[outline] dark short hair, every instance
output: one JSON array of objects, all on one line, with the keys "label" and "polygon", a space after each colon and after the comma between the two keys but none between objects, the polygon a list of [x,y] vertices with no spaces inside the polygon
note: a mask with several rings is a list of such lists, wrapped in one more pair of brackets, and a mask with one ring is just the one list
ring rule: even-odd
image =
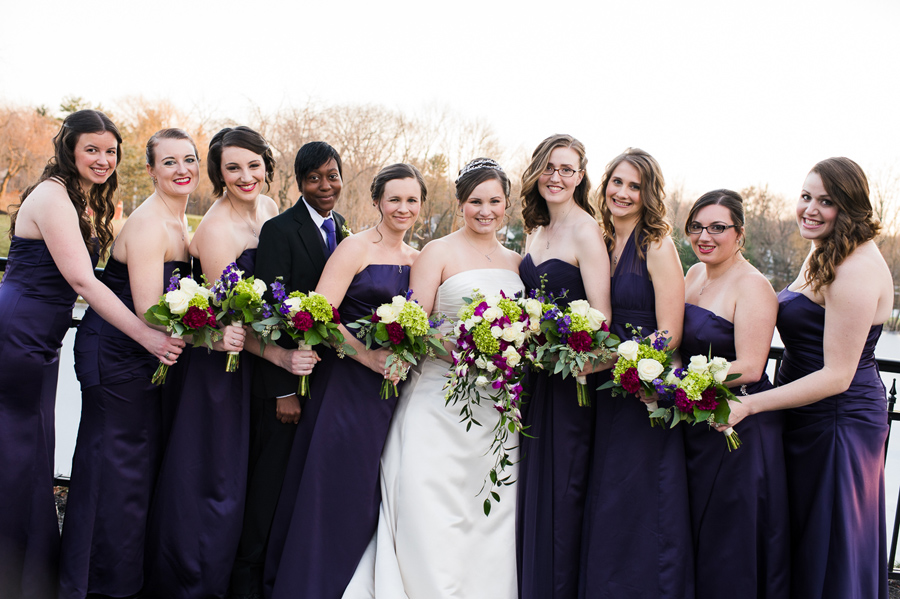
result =
[{"label": "dark short hair", "polygon": [[250,151],[261,156],[263,160],[266,172],[265,179],[268,188],[274,177],[275,161],[273,153],[267,141],[257,132],[245,125],[232,128],[224,128],[214,135],[210,142],[207,158],[207,173],[213,185],[215,196],[221,196],[225,191],[225,182],[221,172],[221,157],[225,147],[239,147]]},{"label": "dark short hair", "polygon": [[299,149],[294,162],[294,173],[298,188],[302,181],[309,173],[325,164],[331,159],[335,160],[339,174],[342,178],[342,162],[339,153],[331,146],[325,142],[321,141],[307,142]]}]

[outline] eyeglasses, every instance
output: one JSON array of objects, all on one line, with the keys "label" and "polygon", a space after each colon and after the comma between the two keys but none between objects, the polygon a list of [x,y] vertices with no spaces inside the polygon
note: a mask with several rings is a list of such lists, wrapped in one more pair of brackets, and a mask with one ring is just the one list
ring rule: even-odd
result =
[{"label": "eyeglasses", "polygon": [[692,222],[688,227],[688,233],[692,235],[700,235],[704,229],[711,235],[718,235],[723,233],[730,228],[735,228],[739,225],[727,225],[716,223],[705,227],[700,225],[698,222]]},{"label": "eyeglasses", "polygon": [[574,176],[580,169],[574,169],[567,167],[554,168],[548,165],[544,169],[542,174],[545,176],[552,176],[554,172],[558,172],[560,176],[566,178],[570,178]]}]

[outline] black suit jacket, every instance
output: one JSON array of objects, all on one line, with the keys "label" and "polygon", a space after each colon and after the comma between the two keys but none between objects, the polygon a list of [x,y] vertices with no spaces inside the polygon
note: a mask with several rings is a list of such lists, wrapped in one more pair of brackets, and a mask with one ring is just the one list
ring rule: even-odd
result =
[{"label": "black suit jacket", "polygon": [[[265,223],[260,232],[254,275],[269,285],[280,276],[287,293],[294,291],[309,292],[315,289],[327,260],[321,231],[316,225],[303,201],[298,199],[294,206]],[[270,398],[296,393],[300,378],[264,359],[257,360],[253,375],[253,394],[259,397]],[[343,238],[344,217],[332,211],[336,226],[336,239],[339,244]],[[297,345],[284,334],[278,343],[284,347],[295,349]],[[274,301],[270,289],[265,296],[268,301]]]}]

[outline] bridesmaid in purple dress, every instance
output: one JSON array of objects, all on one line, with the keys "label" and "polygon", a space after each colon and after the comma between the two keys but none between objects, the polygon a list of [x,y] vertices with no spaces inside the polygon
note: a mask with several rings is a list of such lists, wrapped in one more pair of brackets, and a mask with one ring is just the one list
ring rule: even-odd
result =
[{"label": "bridesmaid in purple dress", "polygon": [[[89,595],[125,597],[138,593],[142,589],[146,518],[159,465],[162,388],[149,382],[158,361],[117,330],[93,308],[85,316],[75,341],[75,367],[82,389],[82,415],[73,461],[72,475],[60,559],[60,598],[81,599]],[[117,238],[104,274],[104,282],[138,316],[157,302],[175,268],[185,275],[190,271],[187,243],[187,223],[184,213],[189,194],[196,188],[200,175],[196,148],[186,133],[178,129],[164,129],[150,138],[147,145],[148,169],[156,191],[131,215]],[[169,373],[169,388],[177,380],[178,370]],[[225,342],[234,341],[235,334],[226,330]]]},{"label": "bridesmaid in purple dress", "polygon": [[[341,599],[377,527],[380,500],[379,461],[397,398],[380,399],[381,381],[389,376],[385,366],[389,353],[385,348],[368,350],[341,324],[346,341],[358,351],[356,355],[338,359],[332,350],[325,350],[323,360],[317,367],[311,394],[301,414],[268,545],[264,589],[266,598],[313,597],[320,599]],[[348,323],[368,315],[378,306],[408,291],[409,270],[419,253],[402,240],[416,221],[427,192],[423,177],[413,165],[395,164],[382,169],[371,184],[371,199],[383,218],[375,227],[345,239],[331,255],[316,290],[328,298],[332,306],[338,306],[342,321]],[[373,581],[357,581],[368,588]]]},{"label": "bridesmaid in purple dress", "polygon": [[82,295],[99,313],[152,354],[172,364],[184,344],[150,328],[124,306],[95,276],[92,269],[99,255],[107,253],[112,237],[113,196],[117,186],[116,167],[120,152],[121,137],[115,125],[101,112],[83,109],[68,116],[53,141],[54,154],[37,183],[23,192],[18,210],[11,214],[11,243],[8,265],[0,289],[0,406],[0,590],[0,598],[55,598],[59,533],[53,491],[55,429],[54,421],[59,349],[71,321],[72,308],[77,296]]},{"label": "bridesmaid in purple dress", "polygon": [[[183,385],[173,409],[173,419],[164,454],[148,524],[145,593],[155,597],[188,597],[223,598],[226,594],[242,528],[249,454],[249,416],[251,359],[243,355],[237,372],[226,373],[227,354],[198,347],[191,349]],[[212,282],[234,261],[247,277],[253,275],[259,231],[263,223],[279,213],[274,201],[260,192],[273,180],[275,161],[267,141],[248,127],[225,128],[212,137],[208,154],[208,174],[218,199],[207,211],[190,244],[196,278],[203,274]],[[265,358],[292,371],[292,359],[307,364],[294,374],[311,373],[314,353],[287,350],[273,344],[264,351]],[[259,346],[255,338],[248,338],[244,348],[258,356]]]},{"label": "bridesmaid in purple dress", "polygon": [[[592,443],[595,406],[581,407],[577,403],[575,379],[541,372],[533,374],[525,414],[528,435],[521,436],[521,458],[518,484],[517,545],[520,598],[575,598],[578,592],[578,575],[588,468]],[[609,317],[609,262],[601,231],[589,201],[590,183],[586,170],[587,161],[583,144],[569,135],[554,135],[544,140],[537,148],[522,178],[523,216],[527,233],[526,254],[520,266],[520,275],[528,291],[543,286],[548,294],[559,295],[566,289],[564,304],[576,300],[585,300]],[[592,390],[599,385],[598,376],[590,376],[587,383]]]},{"label": "bridesmaid in purple dress", "polygon": [[815,165],[805,180],[797,206],[797,220],[801,236],[811,242],[811,249],[796,280],[779,294],[778,328],[786,349],[775,389],[752,395],[732,408],[732,426],[752,414],[786,409],[784,440],[790,510],[791,536],[792,598],[884,598],[888,597],[884,486],[884,444],[888,429],[885,392],[873,354],[883,323],[892,315],[893,283],[886,263],[873,240],[881,229],[870,204],[866,175],[856,163],[846,158],[830,158]]},{"label": "bridesmaid in purple dress", "polygon": [[[758,414],[743,420],[737,429],[744,446],[729,453],[723,436],[702,423],[684,428],[688,481],[694,546],[696,599],[715,599],[719,597],[787,599],[790,595],[789,531],[786,478],[782,440],[783,414],[777,411]],[[680,351],[684,364],[694,355],[723,357],[731,362],[731,372],[742,375],[728,384],[739,397],[772,388],[765,371],[777,313],[777,299],[769,281],[741,255],[745,241],[743,201],[740,195],[730,190],[718,190],[702,195],[694,204],[686,220],[685,231],[700,262],[686,274],[684,330]]]},{"label": "bridesmaid in purple dress", "polygon": [[[646,407],[637,396],[613,397],[608,391],[598,392],[595,439],[585,519],[585,533],[581,563],[580,596],[585,598],[612,597],[664,597],[678,599],[694,596],[693,567],[687,486],[682,433],[651,427]],[[684,305],[684,285],[683,272],[665,214],[663,177],[657,161],[644,151],[631,147],[607,165],[601,185],[601,213],[607,245],[612,255],[611,301],[612,305],[611,331],[623,340],[631,337],[627,324],[643,328],[644,336],[659,329],[676,348],[681,340]]]}]

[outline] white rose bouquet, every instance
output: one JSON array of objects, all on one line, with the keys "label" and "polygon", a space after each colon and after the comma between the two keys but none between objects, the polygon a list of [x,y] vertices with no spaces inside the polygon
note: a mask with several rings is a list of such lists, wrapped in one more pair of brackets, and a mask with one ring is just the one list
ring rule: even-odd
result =
[{"label": "white rose bouquet", "polygon": [[[405,295],[394,296],[391,302],[377,307],[373,314],[346,325],[348,329],[358,330],[357,337],[363,340],[367,349],[377,346],[389,349],[391,353],[384,367],[396,374],[404,362],[415,365],[419,359],[426,356],[445,355],[449,352],[443,347],[440,333],[437,328],[443,319],[438,316],[433,323],[422,308],[417,302],[410,300],[411,290]],[[381,398],[386,399],[391,395],[398,396],[396,385],[386,378],[382,383]],[[398,372],[402,381],[406,379],[406,370]]]},{"label": "white rose bouquet", "polygon": [[[674,401],[674,406],[666,409],[659,409],[653,415],[671,422],[672,428],[682,421],[694,424],[705,422],[711,425],[722,425],[727,424],[730,411],[729,401],[740,401],[724,383],[739,378],[741,374],[729,373],[731,365],[725,358],[696,355],[691,357],[687,367],[676,369],[667,375],[665,383],[667,393]],[[732,427],[728,427],[724,432],[729,451],[740,447],[742,443]]]},{"label": "white rose bouquet", "polygon": [[493,489],[510,483],[509,476],[503,477],[503,470],[511,463],[507,449],[509,435],[522,431],[521,397],[523,390],[521,383],[525,370],[526,361],[534,358],[528,354],[528,338],[534,331],[528,314],[516,299],[507,298],[504,294],[486,297],[475,289],[472,298],[466,298],[467,304],[460,309],[454,331],[457,348],[452,354],[452,367],[449,374],[449,380],[445,386],[447,403],[463,402],[460,414],[468,430],[474,424],[480,426],[473,413],[472,404],[480,404],[485,394],[494,402],[494,407],[500,414],[491,447],[487,450],[497,456],[494,466],[489,473],[490,485],[488,497],[484,502],[485,515],[490,513],[491,499],[499,500],[499,494]]},{"label": "white rose bouquet", "polygon": [[[251,325],[269,319],[269,326],[261,329],[253,328],[258,331],[272,331],[272,326],[278,322],[268,305],[263,299],[263,294],[266,290],[266,285],[263,281],[252,276],[244,278],[243,271],[239,270],[236,263],[230,263],[211,287],[213,304],[220,310],[216,315],[216,320],[226,326],[230,324],[241,326],[245,324]],[[239,368],[239,351],[227,351],[226,372],[235,372]],[[269,335],[260,335],[264,345],[269,339]]]},{"label": "white rose bouquet", "polygon": [[[170,279],[166,291],[157,304],[150,307],[143,316],[151,324],[164,325],[172,337],[180,338],[188,334],[193,335],[194,345],[205,345],[210,348],[219,335],[215,315],[210,305],[211,291],[190,277],[181,277],[176,269]],[[155,385],[164,384],[168,370],[168,366],[161,361],[151,380]]]},{"label": "white rose bouquet", "polygon": [[[668,349],[669,340],[664,331],[657,331],[646,337],[641,336],[641,328],[635,329],[629,326],[634,334],[633,339],[622,341],[617,347],[618,358],[611,375],[613,379],[601,385],[600,389],[612,389],[612,395],[637,395],[642,388],[648,393],[665,394],[668,390],[664,385],[663,377],[666,370],[670,367],[673,350]],[[646,404],[647,409],[651,416],[651,426],[663,425],[665,420],[655,415],[659,409],[658,402],[654,401]]]}]

